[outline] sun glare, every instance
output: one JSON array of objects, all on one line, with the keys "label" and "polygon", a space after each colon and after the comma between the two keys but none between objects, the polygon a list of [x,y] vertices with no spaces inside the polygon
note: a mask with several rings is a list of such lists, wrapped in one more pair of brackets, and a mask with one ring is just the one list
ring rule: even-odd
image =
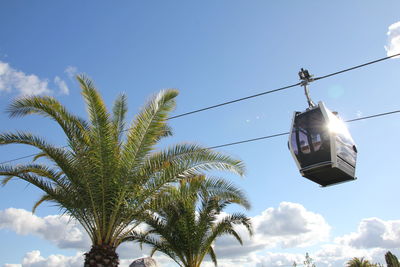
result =
[{"label": "sun glare", "polygon": [[328,130],[333,133],[338,134],[342,134],[346,136],[347,137],[351,136],[350,135],[346,125],[345,124],[342,120],[335,116],[333,118],[332,116],[327,126]]}]

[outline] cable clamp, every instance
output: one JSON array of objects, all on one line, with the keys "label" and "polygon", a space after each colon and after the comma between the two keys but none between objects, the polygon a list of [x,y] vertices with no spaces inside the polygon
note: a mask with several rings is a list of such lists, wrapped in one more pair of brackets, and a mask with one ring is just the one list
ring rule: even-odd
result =
[{"label": "cable clamp", "polygon": [[301,81],[301,86],[303,86],[307,85],[311,82],[314,81],[313,75],[310,75],[308,71],[308,70],[301,68],[300,72],[298,74]]}]

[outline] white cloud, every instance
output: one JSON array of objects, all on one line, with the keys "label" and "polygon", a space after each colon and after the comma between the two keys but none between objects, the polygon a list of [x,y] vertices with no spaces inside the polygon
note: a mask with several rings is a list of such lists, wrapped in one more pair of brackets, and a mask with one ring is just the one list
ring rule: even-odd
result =
[{"label": "white cloud", "polygon": [[0,229],[9,229],[15,231],[17,234],[26,235],[30,234],[35,235],[50,241],[61,248],[72,248],[86,250],[90,247],[90,240],[83,228],[68,216],[51,215],[42,218],[22,209],[9,208],[0,212]]},{"label": "white cloud", "polygon": [[[0,92],[13,93],[17,93],[20,95],[36,95],[51,94],[54,92],[48,87],[49,81],[46,79],[41,79],[37,76],[33,74],[25,74],[24,72],[17,70],[13,68],[7,63],[0,60]],[[60,94],[69,95],[69,89],[65,81],[58,76],[54,77],[54,83],[58,88]],[[77,69],[70,66],[66,68],[65,72],[70,77],[76,73]]]},{"label": "white cloud", "polygon": [[42,80],[37,76],[33,74],[28,75],[21,71],[19,71],[11,67],[8,63],[0,61],[0,92],[4,91],[7,92],[17,91],[21,95],[31,95],[50,94],[51,90],[48,87],[48,80]]},{"label": "white cloud", "polygon": [[336,239],[336,242],[353,247],[358,248],[383,248],[387,249],[396,248],[400,247],[400,220],[394,221],[384,221],[378,218],[367,218],[369,219],[364,219],[359,223],[358,231],[342,237]]},{"label": "white cloud", "polygon": [[40,251],[36,250],[27,253],[24,257],[21,264],[5,264],[4,267],[81,267],[83,262],[83,252],[77,252],[75,256],[54,255],[50,255],[50,256],[46,258],[41,255]]},{"label": "white cloud", "polygon": [[304,260],[304,255],[291,253],[272,253],[268,252],[263,255],[262,255],[256,260],[257,262],[254,266],[260,267],[263,266],[292,266],[295,261],[300,267],[302,265],[301,264]]},{"label": "white cloud", "polygon": [[65,70],[64,72],[67,74],[70,79],[74,79],[75,75],[76,75],[78,70],[77,71],[77,67],[73,66],[68,66]]},{"label": "white cloud", "polygon": [[67,85],[64,80],[63,81],[60,77],[56,76],[54,79],[54,83],[58,86],[59,90],[60,93],[65,95],[69,95],[69,89]]},{"label": "white cloud", "polygon": [[325,224],[324,220],[321,215],[318,215],[314,213],[307,211],[304,207],[299,204],[286,202],[282,202],[278,208],[270,208],[265,211],[257,218],[258,228],[257,230],[265,235],[270,236],[290,236],[302,234],[310,232],[314,226],[318,227],[321,225]]},{"label": "white cloud", "polygon": [[257,235],[260,235],[260,239],[269,239],[271,244],[274,246],[281,246],[285,248],[290,247],[302,247],[312,245],[319,242],[327,240],[329,236],[330,227],[321,215],[307,210],[300,204],[288,202],[281,202],[278,208],[269,208],[257,216],[252,219],[256,230]]},{"label": "white cloud", "polygon": [[387,56],[389,56],[400,53],[400,21],[396,22],[389,26],[387,34],[388,36],[388,43],[386,47],[385,45],[385,48],[387,52]]},{"label": "white cloud", "polygon": [[255,234],[250,238],[244,228],[237,228],[243,240],[244,244],[242,247],[233,237],[228,236],[224,236],[216,241],[216,252],[219,258],[238,258],[247,255],[250,253],[264,250],[268,248],[277,248],[306,247],[328,239],[330,230],[330,227],[321,215],[312,212],[307,210],[300,204],[288,202],[283,202],[276,208],[269,208],[260,214],[252,218],[253,225]]}]

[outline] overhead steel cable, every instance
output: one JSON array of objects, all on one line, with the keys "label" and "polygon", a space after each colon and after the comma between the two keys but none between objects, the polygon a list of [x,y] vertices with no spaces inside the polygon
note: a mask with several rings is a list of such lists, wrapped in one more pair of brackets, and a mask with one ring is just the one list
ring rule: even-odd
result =
[{"label": "overhead steel cable", "polygon": [[[36,154],[32,154],[25,156],[24,156],[10,160],[6,161],[0,163],[0,165],[6,164],[16,161],[28,158],[33,157],[38,155],[38,153],[34,153]],[[65,147],[61,147],[61,148],[65,148],[68,146],[63,146]]]},{"label": "overhead steel cable", "polygon": [[167,118],[169,120],[177,118],[196,113],[211,109],[230,104],[234,103],[253,98],[272,93],[284,90],[301,85],[301,82],[298,82],[298,83],[290,85],[275,89],[256,94],[241,98],[229,101],[211,106],[199,109],[181,114]]},{"label": "overhead steel cable", "polygon": [[[297,86],[302,85],[303,82],[298,82],[298,83],[278,88],[252,95],[232,100],[218,104],[199,109],[184,113],[168,118],[169,120],[200,112],[212,109],[226,105],[242,101],[261,96],[289,89]],[[359,65],[355,66],[329,74],[318,77],[312,79],[312,81],[315,81],[327,78],[333,76],[369,65],[377,63],[397,56],[400,56],[400,53],[382,58],[375,60]]]},{"label": "overhead steel cable", "polygon": [[400,53],[396,54],[382,58],[375,60],[362,64],[349,68],[339,71],[329,74],[315,78],[314,77],[314,81],[323,79],[340,74],[346,72],[363,67],[386,60],[392,58],[399,56],[400,56]]},{"label": "overhead steel cable", "polygon": [[[288,133],[290,132],[281,132],[283,133],[279,133],[271,135],[265,136],[249,139],[234,142],[218,145],[205,148],[207,149],[212,149],[224,147],[241,144],[251,142],[277,137],[290,134]],[[395,110],[390,112],[380,113],[376,114],[357,118],[345,121],[346,122],[352,122],[369,119],[379,117],[385,116],[397,113],[400,113],[400,110]],[[37,153],[29,155],[10,160],[6,161],[0,163],[0,165],[9,163],[23,159],[29,158],[38,155],[38,153]],[[64,146],[60,148],[66,148],[69,146]]]},{"label": "overhead steel cable", "polygon": [[394,111],[383,113],[367,116],[353,119],[345,121],[347,122],[351,122],[363,120],[372,118],[384,116],[389,115],[396,113],[399,113],[400,111],[400,110],[396,110]]},{"label": "overhead steel cable", "polygon": [[290,132],[282,132],[284,133],[280,133],[266,136],[250,139],[235,142],[219,145],[206,148],[208,149],[212,149],[229,146],[245,143],[267,139],[281,136],[290,134],[288,133]]},{"label": "overhead steel cable", "polygon": [[[268,139],[285,135],[287,135],[291,132],[283,132],[281,133],[276,134],[260,137],[251,139],[243,140],[235,142],[220,145],[209,147],[208,148],[208,149],[212,149],[229,146],[245,143],[261,140],[266,139]],[[394,111],[376,114],[368,116],[361,117],[345,121],[346,122],[352,122],[369,119],[379,117],[393,114],[398,113],[400,113],[400,110],[396,110]]]}]

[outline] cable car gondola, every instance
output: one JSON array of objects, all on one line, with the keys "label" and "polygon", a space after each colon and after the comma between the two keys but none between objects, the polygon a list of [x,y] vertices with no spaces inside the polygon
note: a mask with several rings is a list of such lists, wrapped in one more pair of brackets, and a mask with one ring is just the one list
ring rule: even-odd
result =
[{"label": "cable car gondola", "polygon": [[316,106],[312,101],[309,96],[307,85],[311,78],[307,71],[303,70],[299,73],[304,85],[309,107],[305,112],[295,112],[293,117],[289,140],[289,148],[302,176],[307,178],[317,183],[323,187],[356,179],[355,174],[357,151],[355,144],[344,122],[333,112],[328,109],[323,102],[319,102]]}]

